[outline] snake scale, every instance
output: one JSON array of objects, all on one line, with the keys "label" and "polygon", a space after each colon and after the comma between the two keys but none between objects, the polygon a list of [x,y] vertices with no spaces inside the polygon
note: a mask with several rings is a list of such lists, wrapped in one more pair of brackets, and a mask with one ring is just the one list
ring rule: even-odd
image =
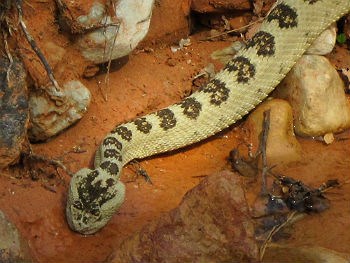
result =
[{"label": "snake scale", "polygon": [[350,0],[279,0],[264,21],[260,29],[252,38],[210,82],[191,95],[178,103],[123,124],[117,126],[104,138],[95,156],[94,169],[84,168],[75,173],[71,181],[68,194],[66,211],[68,224],[73,230],[85,234],[90,234],[96,232],[104,226],[124,201],[125,193],[125,187],[120,180],[121,168],[130,161],[136,158],[141,158],[176,149],[189,145],[204,139],[220,131],[239,120],[268,96],[268,95],[284,77],[302,54],[320,33],[341,16],[350,11]]}]

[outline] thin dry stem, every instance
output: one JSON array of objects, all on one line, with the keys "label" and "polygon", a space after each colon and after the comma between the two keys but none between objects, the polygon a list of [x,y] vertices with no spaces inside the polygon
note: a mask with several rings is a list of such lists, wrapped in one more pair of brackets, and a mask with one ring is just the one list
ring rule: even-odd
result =
[{"label": "thin dry stem", "polygon": [[51,67],[46,59],[44,55],[29,32],[25,23],[23,19],[23,12],[20,0],[16,0],[16,7],[18,11],[19,22],[22,30],[28,42],[33,50],[39,58],[43,65],[47,73],[47,74],[55,89],[54,96],[61,97],[63,93],[59,85],[54,76],[53,71]]},{"label": "thin dry stem", "polygon": [[269,170],[267,162],[267,157],[266,150],[268,135],[270,127],[270,110],[268,110],[263,113],[263,128],[262,132],[260,145],[260,149],[262,156],[262,185],[261,194],[267,194],[267,181],[266,177]]},{"label": "thin dry stem", "polygon": [[43,162],[53,166],[58,167],[65,171],[69,176],[73,177],[74,173],[71,172],[61,161],[53,159],[48,158],[44,156],[31,153],[24,153],[28,158],[34,160]]},{"label": "thin dry stem", "polygon": [[291,212],[286,220],[286,221],[281,224],[277,226],[274,226],[269,233],[269,234],[262,245],[259,250],[259,254],[260,260],[261,262],[263,258],[267,247],[269,243],[270,243],[273,236],[278,232],[291,221],[298,212],[296,211]]},{"label": "thin dry stem", "polygon": [[243,29],[248,28],[252,26],[257,23],[261,22],[271,13],[274,8],[280,1],[277,1],[269,11],[266,15],[266,16],[259,18],[257,20],[250,23],[244,26],[234,29],[223,32],[214,36],[211,36],[201,40],[201,41],[205,41],[209,40],[222,36],[232,33],[241,31]]},{"label": "thin dry stem", "polygon": [[[107,72],[104,80],[105,88],[105,92],[102,90],[101,89],[103,96],[104,100],[107,101],[108,99],[107,94],[108,96],[109,86],[109,77],[111,64],[112,58],[113,53],[116,41],[117,35],[119,31],[120,24],[119,23],[114,27],[116,28],[113,40],[112,47],[110,48],[109,59],[108,58]],[[112,5],[113,9],[115,8],[114,3],[113,1]],[[105,46],[104,53],[106,50],[107,42],[106,44],[105,42]],[[105,31],[106,29],[108,27],[105,27]],[[107,20],[106,21],[107,23]]]},{"label": "thin dry stem", "polygon": [[2,28],[3,39],[4,43],[5,51],[10,63],[7,69],[6,76],[6,77],[8,84],[10,81],[9,77],[10,73],[13,63],[13,58],[10,52],[7,40],[7,32],[3,29]]}]

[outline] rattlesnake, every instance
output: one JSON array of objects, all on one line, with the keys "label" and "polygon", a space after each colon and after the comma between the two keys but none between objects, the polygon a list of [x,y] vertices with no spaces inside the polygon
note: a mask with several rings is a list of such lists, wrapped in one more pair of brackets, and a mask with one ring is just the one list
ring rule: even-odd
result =
[{"label": "rattlesnake", "polygon": [[190,96],[180,102],[158,111],[117,126],[104,138],[95,156],[94,170],[83,168],[74,175],[71,181],[68,196],[66,212],[69,225],[73,230],[85,234],[94,233],[104,226],[124,201],[125,187],[119,178],[123,166],[134,158],[142,158],[186,146],[204,139],[222,130],[240,119],[267,97],[274,88],[282,79],[317,36],[327,27],[345,13],[350,11],[350,0],[283,0],[278,2],[265,19],[260,29],[247,44],[245,48],[239,51],[227,65],[206,85]]}]

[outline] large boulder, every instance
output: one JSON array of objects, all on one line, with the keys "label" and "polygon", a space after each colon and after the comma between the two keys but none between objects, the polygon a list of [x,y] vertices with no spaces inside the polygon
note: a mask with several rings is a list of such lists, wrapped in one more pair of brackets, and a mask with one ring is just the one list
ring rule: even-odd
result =
[{"label": "large boulder", "polygon": [[251,262],[257,259],[258,250],[254,235],[254,229],[253,222],[250,216],[244,193],[240,183],[239,175],[226,171],[222,172],[205,178],[198,186],[187,192],[179,206],[146,226],[140,231],[125,241],[117,251],[112,262],[117,263],[134,262],[175,262]]}]

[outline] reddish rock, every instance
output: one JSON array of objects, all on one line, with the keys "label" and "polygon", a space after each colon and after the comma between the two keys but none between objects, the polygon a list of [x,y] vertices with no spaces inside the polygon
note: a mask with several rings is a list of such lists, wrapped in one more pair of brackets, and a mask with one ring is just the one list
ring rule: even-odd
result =
[{"label": "reddish rock", "polygon": [[229,10],[250,10],[252,7],[251,1],[247,0],[193,0],[191,4],[191,9],[194,11],[202,13],[219,12],[223,12]]},{"label": "reddish rock", "polygon": [[228,19],[230,26],[231,29],[240,29],[240,31],[237,31],[241,33],[246,31],[248,29],[244,26],[247,26],[251,21],[252,17],[251,13],[244,13],[240,15],[238,15]]},{"label": "reddish rock", "polygon": [[224,171],[207,177],[197,186],[185,194],[184,198],[178,207],[160,217],[159,219],[147,225],[139,232],[125,241],[117,251],[111,262],[117,263],[130,262],[233,262],[251,262],[256,260],[258,252],[254,237],[254,227],[248,211],[245,196],[240,184],[240,179],[235,173]]}]

